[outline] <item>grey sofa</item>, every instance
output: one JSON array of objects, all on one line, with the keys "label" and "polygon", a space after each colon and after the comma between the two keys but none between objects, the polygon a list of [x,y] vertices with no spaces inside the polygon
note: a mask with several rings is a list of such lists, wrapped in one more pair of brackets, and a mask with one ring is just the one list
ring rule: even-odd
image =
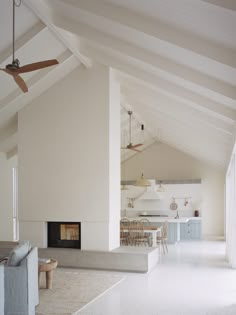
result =
[{"label": "grey sofa", "polygon": [[14,266],[0,265],[0,314],[9,315],[35,315],[35,306],[39,304],[38,281],[38,249],[35,247],[30,250],[30,252],[23,258],[18,266]]}]

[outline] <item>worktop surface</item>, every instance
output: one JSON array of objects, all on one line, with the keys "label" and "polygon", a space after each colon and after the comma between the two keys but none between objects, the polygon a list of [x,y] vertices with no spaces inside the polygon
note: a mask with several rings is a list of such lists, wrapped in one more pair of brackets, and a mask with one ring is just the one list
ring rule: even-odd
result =
[{"label": "worktop surface", "polygon": [[164,222],[166,221],[170,223],[186,223],[190,221],[191,220],[201,220],[201,217],[181,217],[178,219],[173,218],[175,217],[165,217],[155,216],[157,217],[151,216],[153,217],[147,216],[145,216],[141,215],[143,216],[128,217],[128,219],[133,220],[138,220],[146,218],[147,219],[151,222]]}]

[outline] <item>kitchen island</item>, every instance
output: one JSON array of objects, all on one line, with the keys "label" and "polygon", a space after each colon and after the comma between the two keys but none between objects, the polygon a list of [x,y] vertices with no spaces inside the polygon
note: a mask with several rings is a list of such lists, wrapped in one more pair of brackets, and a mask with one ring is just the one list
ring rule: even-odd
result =
[{"label": "kitchen island", "polygon": [[182,240],[200,240],[201,238],[201,222],[202,218],[200,217],[181,217],[177,219],[173,217],[151,216],[147,216],[141,215],[143,216],[128,217],[128,219],[133,220],[148,219],[151,223],[153,225],[160,227],[164,222],[168,222],[168,243],[174,243],[178,242]]}]

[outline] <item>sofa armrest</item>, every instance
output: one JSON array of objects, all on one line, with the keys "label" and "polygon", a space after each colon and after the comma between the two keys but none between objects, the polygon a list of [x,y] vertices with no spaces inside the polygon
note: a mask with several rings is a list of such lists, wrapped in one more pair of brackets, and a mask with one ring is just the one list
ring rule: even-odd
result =
[{"label": "sofa armrest", "polygon": [[38,252],[36,247],[33,247],[26,257],[21,261],[20,266],[5,266],[4,271],[5,300],[5,315],[27,314],[28,315],[35,314],[35,306],[39,303],[38,288]]},{"label": "sofa armrest", "polygon": [[4,284],[5,310],[5,314],[13,315],[22,313],[23,314],[27,314],[27,291],[28,287],[27,280],[27,269],[22,266],[10,267],[4,265]]}]

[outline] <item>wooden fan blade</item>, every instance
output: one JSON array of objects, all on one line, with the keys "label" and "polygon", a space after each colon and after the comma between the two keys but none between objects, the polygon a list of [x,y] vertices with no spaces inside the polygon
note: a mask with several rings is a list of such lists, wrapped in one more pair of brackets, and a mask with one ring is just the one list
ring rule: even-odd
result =
[{"label": "wooden fan blade", "polygon": [[24,73],[33,71],[44,68],[49,67],[55,65],[59,63],[56,59],[51,59],[53,60],[47,60],[30,64],[21,67],[20,66],[18,70],[17,68],[17,73]]},{"label": "wooden fan blade", "polygon": [[133,145],[129,148],[136,148],[143,145],[144,144],[135,144],[137,145]]},{"label": "wooden fan blade", "polygon": [[28,88],[25,82],[20,76],[16,74],[17,75],[13,75],[13,77],[15,81],[19,87],[24,93],[28,92]]},{"label": "wooden fan blade", "polygon": [[0,70],[1,70],[9,74],[11,74],[8,70],[4,68],[0,68]]}]

